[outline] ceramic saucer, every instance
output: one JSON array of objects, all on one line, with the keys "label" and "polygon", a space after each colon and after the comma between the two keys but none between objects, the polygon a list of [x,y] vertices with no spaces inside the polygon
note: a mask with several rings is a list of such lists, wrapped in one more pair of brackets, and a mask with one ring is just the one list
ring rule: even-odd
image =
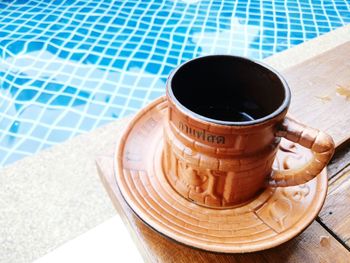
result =
[{"label": "ceramic saucer", "polygon": [[[163,133],[163,122],[166,116],[167,108],[165,97],[161,97],[140,111],[129,124],[117,146],[117,155],[115,159],[115,174],[117,183],[122,195],[126,202],[140,219],[160,233],[174,240],[189,246],[209,251],[227,253],[239,253],[257,251],[274,247],[287,241],[299,234],[313,221],[319,212],[325,200],[327,189],[327,175],[325,170],[315,178],[304,185],[282,188],[268,188],[250,202],[239,207],[226,209],[213,209],[204,207],[191,202],[182,197],[170,186],[163,172],[162,161]],[[304,158],[310,154],[309,150],[302,147],[283,141],[279,150],[275,165],[287,169],[292,164],[305,162]]]}]

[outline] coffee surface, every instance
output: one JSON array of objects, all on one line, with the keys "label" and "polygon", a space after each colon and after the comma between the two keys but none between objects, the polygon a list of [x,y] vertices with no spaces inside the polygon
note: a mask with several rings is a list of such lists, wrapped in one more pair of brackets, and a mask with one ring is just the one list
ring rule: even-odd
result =
[{"label": "coffee surface", "polygon": [[215,105],[216,104],[208,105],[200,105],[194,109],[193,108],[194,112],[202,116],[216,120],[225,121],[237,122],[241,122],[252,121],[263,117],[266,115],[264,110],[252,101],[244,101],[240,103],[235,103],[232,105],[219,104]]}]

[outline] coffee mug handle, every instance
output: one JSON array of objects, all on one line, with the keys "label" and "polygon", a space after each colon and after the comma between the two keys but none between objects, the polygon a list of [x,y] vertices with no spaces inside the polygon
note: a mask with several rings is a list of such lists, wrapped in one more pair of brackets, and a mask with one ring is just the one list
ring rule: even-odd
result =
[{"label": "coffee mug handle", "polygon": [[288,117],[286,117],[276,135],[277,137],[281,137],[305,147],[311,149],[313,155],[310,161],[301,167],[300,168],[284,170],[273,170],[269,183],[272,186],[284,187],[297,185],[305,183],[317,176],[329,162],[333,155],[335,147],[332,137],[323,132],[313,128],[308,127]]}]

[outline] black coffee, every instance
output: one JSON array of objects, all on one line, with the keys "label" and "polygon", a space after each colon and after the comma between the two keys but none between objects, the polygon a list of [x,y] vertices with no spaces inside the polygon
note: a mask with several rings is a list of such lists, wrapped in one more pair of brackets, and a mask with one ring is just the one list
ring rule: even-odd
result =
[{"label": "black coffee", "polygon": [[195,59],[181,66],[174,74],[169,86],[169,94],[175,98],[185,108],[204,117],[210,118],[212,122],[218,121],[235,122],[245,122],[258,120],[275,112],[284,102],[286,95],[284,85],[279,77],[268,69],[261,65],[252,61],[241,58],[222,55],[210,56]]},{"label": "black coffee", "polygon": [[243,122],[255,120],[261,118],[265,116],[265,111],[255,103],[247,100],[241,103],[234,103],[237,105],[210,105],[206,106],[202,105],[195,109],[193,109],[196,113],[205,117],[217,120],[224,121],[239,122]]}]

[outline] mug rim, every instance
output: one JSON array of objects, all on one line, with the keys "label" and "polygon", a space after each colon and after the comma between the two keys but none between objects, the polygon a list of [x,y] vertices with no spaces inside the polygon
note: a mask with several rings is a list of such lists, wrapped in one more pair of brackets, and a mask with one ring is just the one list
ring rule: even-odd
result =
[{"label": "mug rim", "polygon": [[[197,57],[189,60],[183,63],[174,69],[168,77],[166,85],[167,95],[182,112],[187,115],[198,120],[214,124],[226,126],[246,126],[260,124],[268,121],[278,116],[285,111],[289,107],[291,98],[291,92],[289,87],[286,81],[282,75],[276,70],[272,67],[262,62],[240,56],[225,54],[215,54],[211,55],[206,55]],[[227,121],[219,120],[203,116],[191,110],[181,103],[176,97],[173,92],[172,87],[172,81],[175,75],[181,68],[187,64],[200,59],[207,58],[210,57],[228,57],[231,59],[236,59],[245,61],[262,67],[273,73],[281,82],[284,90],[285,91],[283,101],[279,107],[271,113],[263,117],[254,120],[237,122],[238,121]]]}]

